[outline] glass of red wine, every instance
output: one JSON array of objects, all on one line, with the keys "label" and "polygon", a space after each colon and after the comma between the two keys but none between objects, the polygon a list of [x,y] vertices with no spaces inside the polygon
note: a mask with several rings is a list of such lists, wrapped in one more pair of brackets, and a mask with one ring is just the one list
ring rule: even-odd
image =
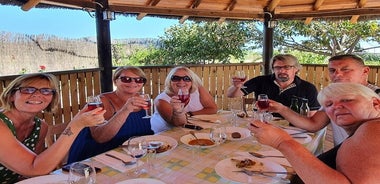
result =
[{"label": "glass of red wine", "polygon": [[264,121],[262,122],[269,120],[268,118],[264,118],[268,116],[267,115],[266,111],[269,107],[269,99],[267,95],[265,94],[259,94],[257,100],[257,102],[256,103],[259,109],[260,114],[259,116],[261,121]]},{"label": "glass of red wine", "polygon": [[189,101],[190,95],[188,90],[186,89],[184,89],[180,88],[178,92],[178,96],[180,101],[182,102],[180,103],[187,103]]},{"label": "glass of red wine", "polygon": [[151,98],[149,94],[141,93],[140,95],[148,104],[144,106],[143,107],[144,111],[145,109],[146,115],[143,117],[141,117],[145,119],[146,118],[150,118],[151,116],[149,115],[149,111],[151,107]]},{"label": "glass of red wine", "polygon": [[96,109],[98,107],[103,107],[103,104],[99,96],[90,96],[88,97],[87,98],[87,111],[90,111]]},{"label": "glass of red wine", "polygon": [[[244,71],[240,70],[236,71],[235,72],[235,73],[233,77],[231,77],[235,80],[241,80],[239,81],[243,82],[245,81],[247,77]],[[241,88],[246,88],[246,86],[242,86]]]}]

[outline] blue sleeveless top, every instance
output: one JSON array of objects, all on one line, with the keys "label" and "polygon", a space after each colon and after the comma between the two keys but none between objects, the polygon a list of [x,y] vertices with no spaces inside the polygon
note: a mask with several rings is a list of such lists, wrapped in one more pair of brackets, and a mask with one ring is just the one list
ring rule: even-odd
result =
[{"label": "blue sleeveless top", "polygon": [[153,131],[151,130],[150,119],[148,118],[142,118],[145,114],[145,110],[140,110],[142,111],[130,113],[128,117],[120,129],[117,133],[112,139],[107,142],[103,143],[98,143],[92,138],[90,128],[84,128],[79,134],[70,149],[68,159],[68,164],[74,162],[86,159],[105,152],[115,148],[121,145],[131,137],[133,136],[152,135]]},{"label": "blue sleeveless top", "polygon": [[[36,146],[39,139],[41,127],[41,121],[42,120],[37,117],[34,118],[35,124],[34,128],[31,133],[22,143],[23,144],[29,149],[34,152]],[[17,182],[20,176],[20,175],[8,169],[0,163],[0,183],[4,184]],[[0,113],[0,118],[9,128],[12,132],[15,137],[17,136],[16,131],[13,122],[7,117],[2,113]]]}]

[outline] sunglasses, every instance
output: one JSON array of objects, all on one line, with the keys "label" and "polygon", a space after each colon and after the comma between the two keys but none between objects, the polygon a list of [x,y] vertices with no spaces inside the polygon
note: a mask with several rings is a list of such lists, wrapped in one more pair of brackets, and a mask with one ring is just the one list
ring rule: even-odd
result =
[{"label": "sunglasses", "polygon": [[33,94],[37,91],[39,91],[41,94],[46,95],[52,95],[56,93],[56,90],[55,89],[47,88],[40,88],[40,89],[33,87],[19,87],[15,89],[17,91],[18,90],[21,92],[19,93],[26,94]]},{"label": "sunglasses", "polygon": [[131,77],[122,76],[122,77],[117,78],[121,80],[121,82],[126,83],[131,83],[133,81],[136,83],[143,83],[145,84],[147,80],[146,78],[140,77],[135,78]]},{"label": "sunglasses", "polygon": [[182,76],[184,77],[174,75],[171,77],[171,81],[174,82],[180,82],[178,81],[183,80],[185,82],[190,82],[193,80],[188,76]]}]

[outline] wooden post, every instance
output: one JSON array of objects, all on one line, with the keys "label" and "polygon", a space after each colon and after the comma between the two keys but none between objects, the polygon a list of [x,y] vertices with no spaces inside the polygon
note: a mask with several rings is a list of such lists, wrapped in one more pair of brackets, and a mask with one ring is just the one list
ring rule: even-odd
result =
[{"label": "wooden post", "polygon": [[273,55],[273,27],[269,27],[269,20],[270,22],[272,18],[272,14],[269,12],[264,12],[264,26],[263,31],[264,29],[263,44],[263,56],[264,70],[264,74],[266,75],[271,73],[270,66],[270,61]]}]

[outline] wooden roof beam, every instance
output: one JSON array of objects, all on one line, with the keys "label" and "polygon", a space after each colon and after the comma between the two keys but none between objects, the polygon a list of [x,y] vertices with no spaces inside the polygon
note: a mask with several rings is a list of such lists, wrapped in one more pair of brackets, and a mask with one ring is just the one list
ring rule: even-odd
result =
[{"label": "wooden roof beam", "polygon": [[[148,0],[146,4],[146,6],[155,6],[161,1],[159,0]],[[147,13],[139,13],[137,17],[136,18],[137,20],[141,20],[147,15],[149,14]]]},{"label": "wooden roof beam", "polygon": [[23,11],[27,11],[34,7],[42,1],[40,0],[30,0],[24,4],[21,8]]},{"label": "wooden roof beam", "polygon": [[356,9],[351,9],[335,11],[336,12],[326,11],[314,11],[310,12],[310,11],[301,12],[285,13],[280,13],[282,14],[277,13],[274,15],[276,19],[293,19],[295,20],[310,17],[316,18],[321,17],[327,18],[338,17],[346,17],[356,15],[366,16],[375,15],[379,15],[380,13],[380,9],[378,8],[363,8],[359,9],[355,8]]},{"label": "wooden roof beam", "polygon": [[[350,20],[351,23],[357,23],[358,19],[359,19],[359,15],[353,15]],[[360,0],[358,3],[358,8],[360,8],[364,7],[367,2],[367,0]]]},{"label": "wooden roof beam", "polygon": [[[313,8],[315,11],[319,10],[324,1],[325,0],[316,0],[316,2],[314,4]],[[305,23],[306,25],[310,24],[313,18],[312,17],[308,17],[307,19],[306,17]]]},{"label": "wooden roof beam", "polygon": [[[188,7],[190,9],[195,9],[200,5],[201,1],[202,0],[192,0],[192,1]],[[183,24],[189,17],[189,15],[184,15],[184,17],[183,15],[179,21],[180,24]]]},{"label": "wooden roof beam", "polygon": [[[237,2],[237,0],[231,0],[229,4],[228,5],[224,10],[228,11],[232,11],[234,9]],[[218,21],[219,25],[220,24],[226,20],[226,18],[224,17],[220,17]]]},{"label": "wooden roof beam", "polygon": [[281,0],[272,0],[270,4],[268,6],[268,11],[271,12],[275,9]]}]

